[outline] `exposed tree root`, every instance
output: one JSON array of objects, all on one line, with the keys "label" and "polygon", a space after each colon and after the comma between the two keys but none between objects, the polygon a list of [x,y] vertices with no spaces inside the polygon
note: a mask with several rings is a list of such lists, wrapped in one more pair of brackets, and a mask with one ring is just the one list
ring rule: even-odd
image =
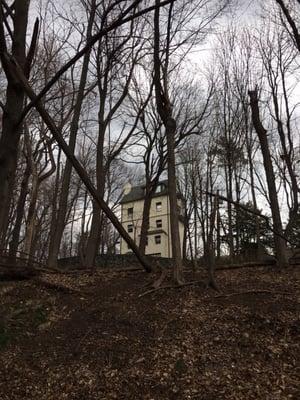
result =
[{"label": "exposed tree root", "polygon": [[210,279],[210,280],[207,285],[209,287],[218,292],[220,292],[220,290],[217,284],[216,283],[215,279]]}]

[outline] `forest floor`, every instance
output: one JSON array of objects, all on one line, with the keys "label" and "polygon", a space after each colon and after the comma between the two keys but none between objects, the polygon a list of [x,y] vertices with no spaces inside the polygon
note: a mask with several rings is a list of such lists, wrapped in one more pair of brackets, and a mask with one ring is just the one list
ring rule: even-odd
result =
[{"label": "forest floor", "polygon": [[[175,289],[164,289],[138,297],[147,290],[144,285],[154,278],[142,272],[102,273],[98,271],[94,277],[86,274],[62,275],[43,275],[43,283],[36,280],[0,283],[0,399],[5,400],[59,400],[63,399],[74,400],[138,400],[191,399],[206,400],[247,399],[264,400],[300,399],[300,266],[281,272],[268,268],[247,268],[239,270],[221,271],[216,276],[222,292],[216,292],[201,285],[187,286]],[[59,290],[50,284],[63,284],[65,289]]]}]

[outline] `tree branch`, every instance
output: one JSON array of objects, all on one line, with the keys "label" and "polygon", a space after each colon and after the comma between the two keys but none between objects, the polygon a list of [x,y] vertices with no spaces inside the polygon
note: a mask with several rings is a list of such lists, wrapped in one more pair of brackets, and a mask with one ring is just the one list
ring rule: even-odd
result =
[{"label": "tree branch", "polygon": [[126,17],[131,11],[135,9],[140,2],[140,0],[135,0],[122,14],[115,22],[111,23],[109,27],[101,29],[97,34],[93,35],[83,48],[60,69],[41,91],[38,95],[37,93],[35,100],[30,102],[23,111],[23,112],[18,122],[18,126],[21,123],[31,109],[35,106],[37,102],[41,100],[43,96],[47,93],[63,74],[73,65],[88,51],[89,51],[98,40],[120,26],[152,11],[158,8],[158,7],[162,7],[175,0],[167,0],[163,1],[157,6],[156,4],[140,11],[130,16]]}]

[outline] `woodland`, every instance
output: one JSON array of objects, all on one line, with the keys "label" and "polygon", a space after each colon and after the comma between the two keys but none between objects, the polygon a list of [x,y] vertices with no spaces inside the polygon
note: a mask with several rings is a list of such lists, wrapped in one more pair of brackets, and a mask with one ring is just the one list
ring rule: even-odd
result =
[{"label": "woodland", "polygon": [[[0,147],[0,249],[12,259],[20,254],[55,269],[58,258],[80,256],[84,267],[92,268],[97,254],[117,253],[121,235],[147,271],[152,268],[144,259],[151,199],[161,177],[168,177],[175,283],[183,282],[176,204],[176,186],[185,198],[185,233],[183,258],[197,259],[203,255],[211,265],[215,257],[238,258],[249,244],[263,245],[275,257],[279,266],[286,267],[299,241],[299,168],[300,164],[298,118],[299,5],[297,1],[275,1],[256,3],[255,18],[246,25],[247,8],[243,2],[198,0],[190,2],[169,0],[164,2],[122,1],[108,2],[82,1],[59,4],[49,1],[2,2],[1,39],[1,97],[2,123]],[[140,242],[134,243],[119,222],[119,202],[124,184],[129,181],[145,183],[145,198]]]},{"label": "woodland", "polygon": [[[300,0],[28,0],[0,0],[0,397],[6,400],[21,399],[294,399],[300,398],[299,367],[300,341],[299,265],[300,261],[300,134],[299,128],[300,26]],[[167,267],[145,255],[151,203],[159,182],[167,178],[173,258]],[[135,243],[120,221],[120,200],[127,182],[144,185],[145,196],[140,239]],[[95,261],[99,255],[120,255],[120,237],[126,241],[135,258],[121,268],[98,268]],[[185,198],[183,250],[179,238],[178,191]],[[69,258],[69,268],[62,268],[61,260]]]}]

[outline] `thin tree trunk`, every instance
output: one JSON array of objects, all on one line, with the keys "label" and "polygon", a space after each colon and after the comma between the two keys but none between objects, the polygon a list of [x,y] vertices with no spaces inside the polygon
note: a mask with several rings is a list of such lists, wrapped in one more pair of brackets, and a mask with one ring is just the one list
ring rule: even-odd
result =
[{"label": "thin tree trunk", "polygon": [[[70,185],[72,169],[72,163],[67,159],[62,179],[62,183],[58,209],[54,232],[50,238],[48,261],[48,266],[57,267],[57,262],[61,240],[65,226],[68,203],[68,197]],[[80,112],[83,104],[84,94],[88,73],[90,54],[90,49],[84,56],[78,92],[77,96],[70,128],[69,145],[70,150],[74,153],[75,149],[80,117]],[[96,0],[93,0],[91,7],[87,30],[87,42],[90,40],[95,16],[96,6]]]},{"label": "thin tree trunk", "polygon": [[172,117],[168,117],[166,126],[167,146],[167,150],[168,154],[167,158],[168,164],[168,188],[170,204],[170,220],[172,247],[172,257],[174,261],[174,279],[177,284],[181,284],[183,281],[183,272],[181,251],[179,229],[179,222],[177,202],[177,188],[176,181],[175,158],[175,148],[174,150],[175,140],[176,122]]},{"label": "thin tree trunk", "polygon": [[151,272],[152,268],[143,257],[140,253],[136,245],[105,201],[99,196],[97,191],[90,179],[87,173],[73,153],[69,148],[62,135],[61,131],[56,126],[53,120],[43,106],[41,102],[38,101],[37,97],[31,88],[22,70],[6,55],[7,60],[9,61],[9,65],[21,85],[32,102],[35,102],[35,107],[59,146],[70,161],[80,178],[95,201],[97,201],[102,210],[107,216],[134,253],[146,272]]},{"label": "thin tree trunk", "polygon": [[18,201],[16,211],[16,218],[14,226],[12,233],[12,237],[9,246],[9,256],[15,257],[17,253],[20,240],[20,235],[24,213],[25,205],[28,192],[28,186],[30,175],[31,170],[30,163],[26,160],[26,167],[24,173],[23,179],[22,179],[20,195]]},{"label": "thin tree trunk", "polygon": [[215,250],[213,241],[216,217],[218,205],[218,196],[215,196],[214,199],[210,217],[210,224],[209,231],[206,244],[204,247],[204,258],[206,262],[207,266],[208,276],[208,285],[214,289],[218,291],[218,287],[216,283],[214,275],[215,269]]},{"label": "thin tree trunk", "polygon": [[49,255],[51,243],[51,240],[53,240],[57,228],[58,214],[58,206],[57,202],[59,197],[59,191],[61,172],[61,150],[59,147],[58,151],[57,160],[57,170],[55,180],[55,185],[54,190],[52,196],[51,219],[49,235],[48,244],[48,253],[47,262],[49,259]]},{"label": "thin tree trunk", "polygon": [[[228,237],[229,242],[230,258],[231,262],[233,262],[233,258],[235,253],[234,250],[233,226],[233,224],[232,205],[229,201],[228,206],[228,231],[229,239]],[[232,170],[230,165],[228,168],[228,188],[227,197],[231,200],[233,199],[232,192],[233,192],[232,187]]]},{"label": "thin tree trunk", "polygon": [[147,240],[147,236],[149,228],[149,218],[152,199],[151,193],[150,192],[148,187],[147,189],[147,182],[146,184],[146,191],[144,199],[143,210],[142,221],[140,234],[139,249],[141,253],[141,254],[145,254]]},{"label": "thin tree trunk", "polygon": [[36,221],[36,205],[38,196],[39,182],[38,176],[37,173],[36,168],[33,168],[32,174],[31,193],[26,224],[25,240],[24,247],[24,251],[26,255],[31,256],[30,251],[34,234],[34,230]]},{"label": "thin tree trunk", "polygon": [[[252,156],[252,146],[250,142],[250,139],[248,135],[248,119],[246,118],[245,128],[246,136],[246,146],[248,158],[249,165],[250,183],[251,192],[253,205],[254,209],[257,210],[257,205],[255,189],[254,170],[254,168]],[[260,225],[258,216],[255,216],[255,227],[256,239],[256,243],[259,244],[260,240]]]}]

